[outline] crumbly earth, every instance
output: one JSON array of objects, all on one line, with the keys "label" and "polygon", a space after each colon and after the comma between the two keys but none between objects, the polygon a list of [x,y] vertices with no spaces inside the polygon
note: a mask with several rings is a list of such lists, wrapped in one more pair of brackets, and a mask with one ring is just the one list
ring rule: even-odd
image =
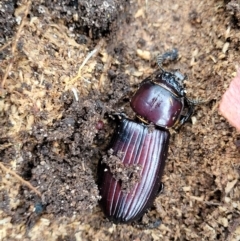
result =
[{"label": "crumbly earth", "polygon": [[[43,0],[39,1],[32,1],[32,13],[36,16],[41,18],[49,12],[49,18],[44,20],[48,21],[52,19],[54,21],[61,22],[68,26],[69,30],[75,34],[78,32],[84,32],[88,34],[91,38],[98,38],[110,32],[114,27],[114,20],[118,19],[118,18],[124,10],[127,2],[129,1],[124,0],[68,0],[50,1],[45,1]],[[85,35],[78,35],[77,42],[82,43],[86,41]]]},{"label": "crumbly earth", "polygon": [[[132,240],[136,241],[153,240],[223,240],[234,241],[240,239],[240,187],[239,183],[240,165],[239,133],[218,113],[218,107],[221,97],[236,73],[236,68],[239,63],[240,34],[237,20],[239,15],[237,1],[212,0],[164,1],[143,0],[133,1],[50,1],[31,1],[11,1],[3,0],[0,4],[0,74],[1,78],[0,101],[0,165],[0,240]],[[154,202],[154,208],[145,214],[141,223],[147,224],[158,223],[161,219],[161,225],[152,229],[133,224],[117,225],[113,224],[106,219],[98,205],[99,195],[96,183],[98,159],[107,154],[107,147],[115,126],[114,117],[110,115],[115,112],[123,112],[133,119],[134,114],[129,106],[129,99],[139,83],[157,69],[155,61],[156,55],[176,47],[179,52],[179,59],[163,67],[169,69],[178,69],[189,78],[185,81],[188,98],[207,100],[204,104],[198,106],[190,122],[185,124],[178,132],[172,131],[169,154],[163,178],[164,190]]]},{"label": "crumbly earth", "polygon": [[[4,0],[0,2],[0,20],[1,18],[0,27],[0,46],[10,38],[12,37],[16,28],[16,20],[14,16],[12,15],[14,14],[16,1],[8,0]],[[3,53],[1,52],[0,58]]]}]

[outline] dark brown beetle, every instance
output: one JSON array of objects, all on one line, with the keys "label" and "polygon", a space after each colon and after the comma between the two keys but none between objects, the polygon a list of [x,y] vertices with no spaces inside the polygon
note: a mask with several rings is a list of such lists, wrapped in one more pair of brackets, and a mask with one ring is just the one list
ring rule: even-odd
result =
[{"label": "dark brown beetle", "polygon": [[119,116],[118,124],[110,146],[112,150],[113,155],[117,156],[122,153],[120,159],[125,166],[136,165],[141,166],[140,177],[139,181],[127,192],[122,189],[122,181],[117,179],[111,172],[109,166],[102,161],[99,164],[99,188],[101,197],[100,204],[106,216],[115,223],[126,223],[137,220],[143,215],[146,210],[152,206],[154,200],[157,195],[161,185],[161,179],[167,155],[170,135],[168,128],[179,126],[183,124],[189,119],[193,112],[193,108],[196,102],[188,100],[184,92],[182,75],[177,72],[168,72],[161,69],[143,81],[131,100],[130,104],[135,113],[137,114],[138,120],[134,121],[127,118],[123,115]]}]

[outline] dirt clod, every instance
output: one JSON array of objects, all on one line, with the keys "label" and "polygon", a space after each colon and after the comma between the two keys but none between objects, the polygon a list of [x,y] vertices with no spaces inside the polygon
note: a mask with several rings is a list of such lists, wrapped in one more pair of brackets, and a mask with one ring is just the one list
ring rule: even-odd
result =
[{"label": "dirt clod", "polygon": [[110,171],[113,175],[116,180],[120,180],[122,189],[125,192],[130,192],[131,190],[136,184],[140,179],[140,174],[142,169],[141,166],[137,165],[124,165],[121,160],[124,153],[120,152],[118,152],[115,156],[112,149],[109,149],[108,154],[108,155],[103,156],[102,161],[102,162],[107,164],[107,165],[110,169]]}]

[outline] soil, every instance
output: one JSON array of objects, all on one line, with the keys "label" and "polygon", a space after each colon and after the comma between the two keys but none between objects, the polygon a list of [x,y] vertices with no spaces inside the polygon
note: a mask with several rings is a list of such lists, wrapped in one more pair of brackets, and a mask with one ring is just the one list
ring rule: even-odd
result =
[{"label": "soil", "polygon": [[[0,131],[0,240],[7,240],[169,240],[240,240],[240,186],[239,182],[240,168],[240,152],[239,145],[240,135],[218,112],[219,101],[235,75],[240,59],[238,51],[240,47],[239,14],[239,6],[237,1],[203,0],[175,1],[147,0],[123,1],[72,1],[68,0],[56,1],[13,1],[3,0],[0,4],[0,74],[1,78],[0,101],[0,122],[2,127]],[[97,185],[97,164],[100,158],[110,155],[107,147],[116,125],[113,113],[126,113],[130,118],[134,118],[134,114],[129,105],[129,99],[141,81],[157,69],[156,56],[177,47],[180,57],[164,66],[167,70],[178,69],[189,78],[185,82],[188,98],[207,101],[197,107],[191,120],[178,131],[171,130],[171,140],[169,154],[163,178],[164,190],[155,200],[153,209],[148,211],[141,221],[146,227],[139,224],[115,225],[105,218],[98,204],[100,198]]]}]

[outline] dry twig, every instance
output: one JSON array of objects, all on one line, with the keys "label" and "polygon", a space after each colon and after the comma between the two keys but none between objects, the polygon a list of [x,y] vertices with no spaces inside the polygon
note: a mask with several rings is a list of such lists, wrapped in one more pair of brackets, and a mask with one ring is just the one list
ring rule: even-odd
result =
[{"label": "dry twig", "polygon": [[9,42],[5,44],[0,48],[0,53],[2,51],[10,45],[11,45],[11,41],[9,41]]},{"label": "dry twig", "polygon": [[24,185],[26,186],[33,191],[39,196],[41,197],[41,193],[27,181],[25,180],[16,173],[13,171],[7,168],[0,162],[0,165],[1,169],[7,173],[10,173],[12,175],[19,181]]},{"label": "dry twig", "polygon": [[14,61],[15,53],[17,46],[18,41],[20,37],[22,30],[25,24],[25,21],[29,11],[31,5],[31,1],[32,0],[28,1],[26,5],[26,9],[20,25],[15,37],[15,38],[12,44],[12,50],[11,48],[12,57],[8,66],[6,70],[3,78],[1,84],[1,89],[3,89],[7,78],[12,67]]}]

